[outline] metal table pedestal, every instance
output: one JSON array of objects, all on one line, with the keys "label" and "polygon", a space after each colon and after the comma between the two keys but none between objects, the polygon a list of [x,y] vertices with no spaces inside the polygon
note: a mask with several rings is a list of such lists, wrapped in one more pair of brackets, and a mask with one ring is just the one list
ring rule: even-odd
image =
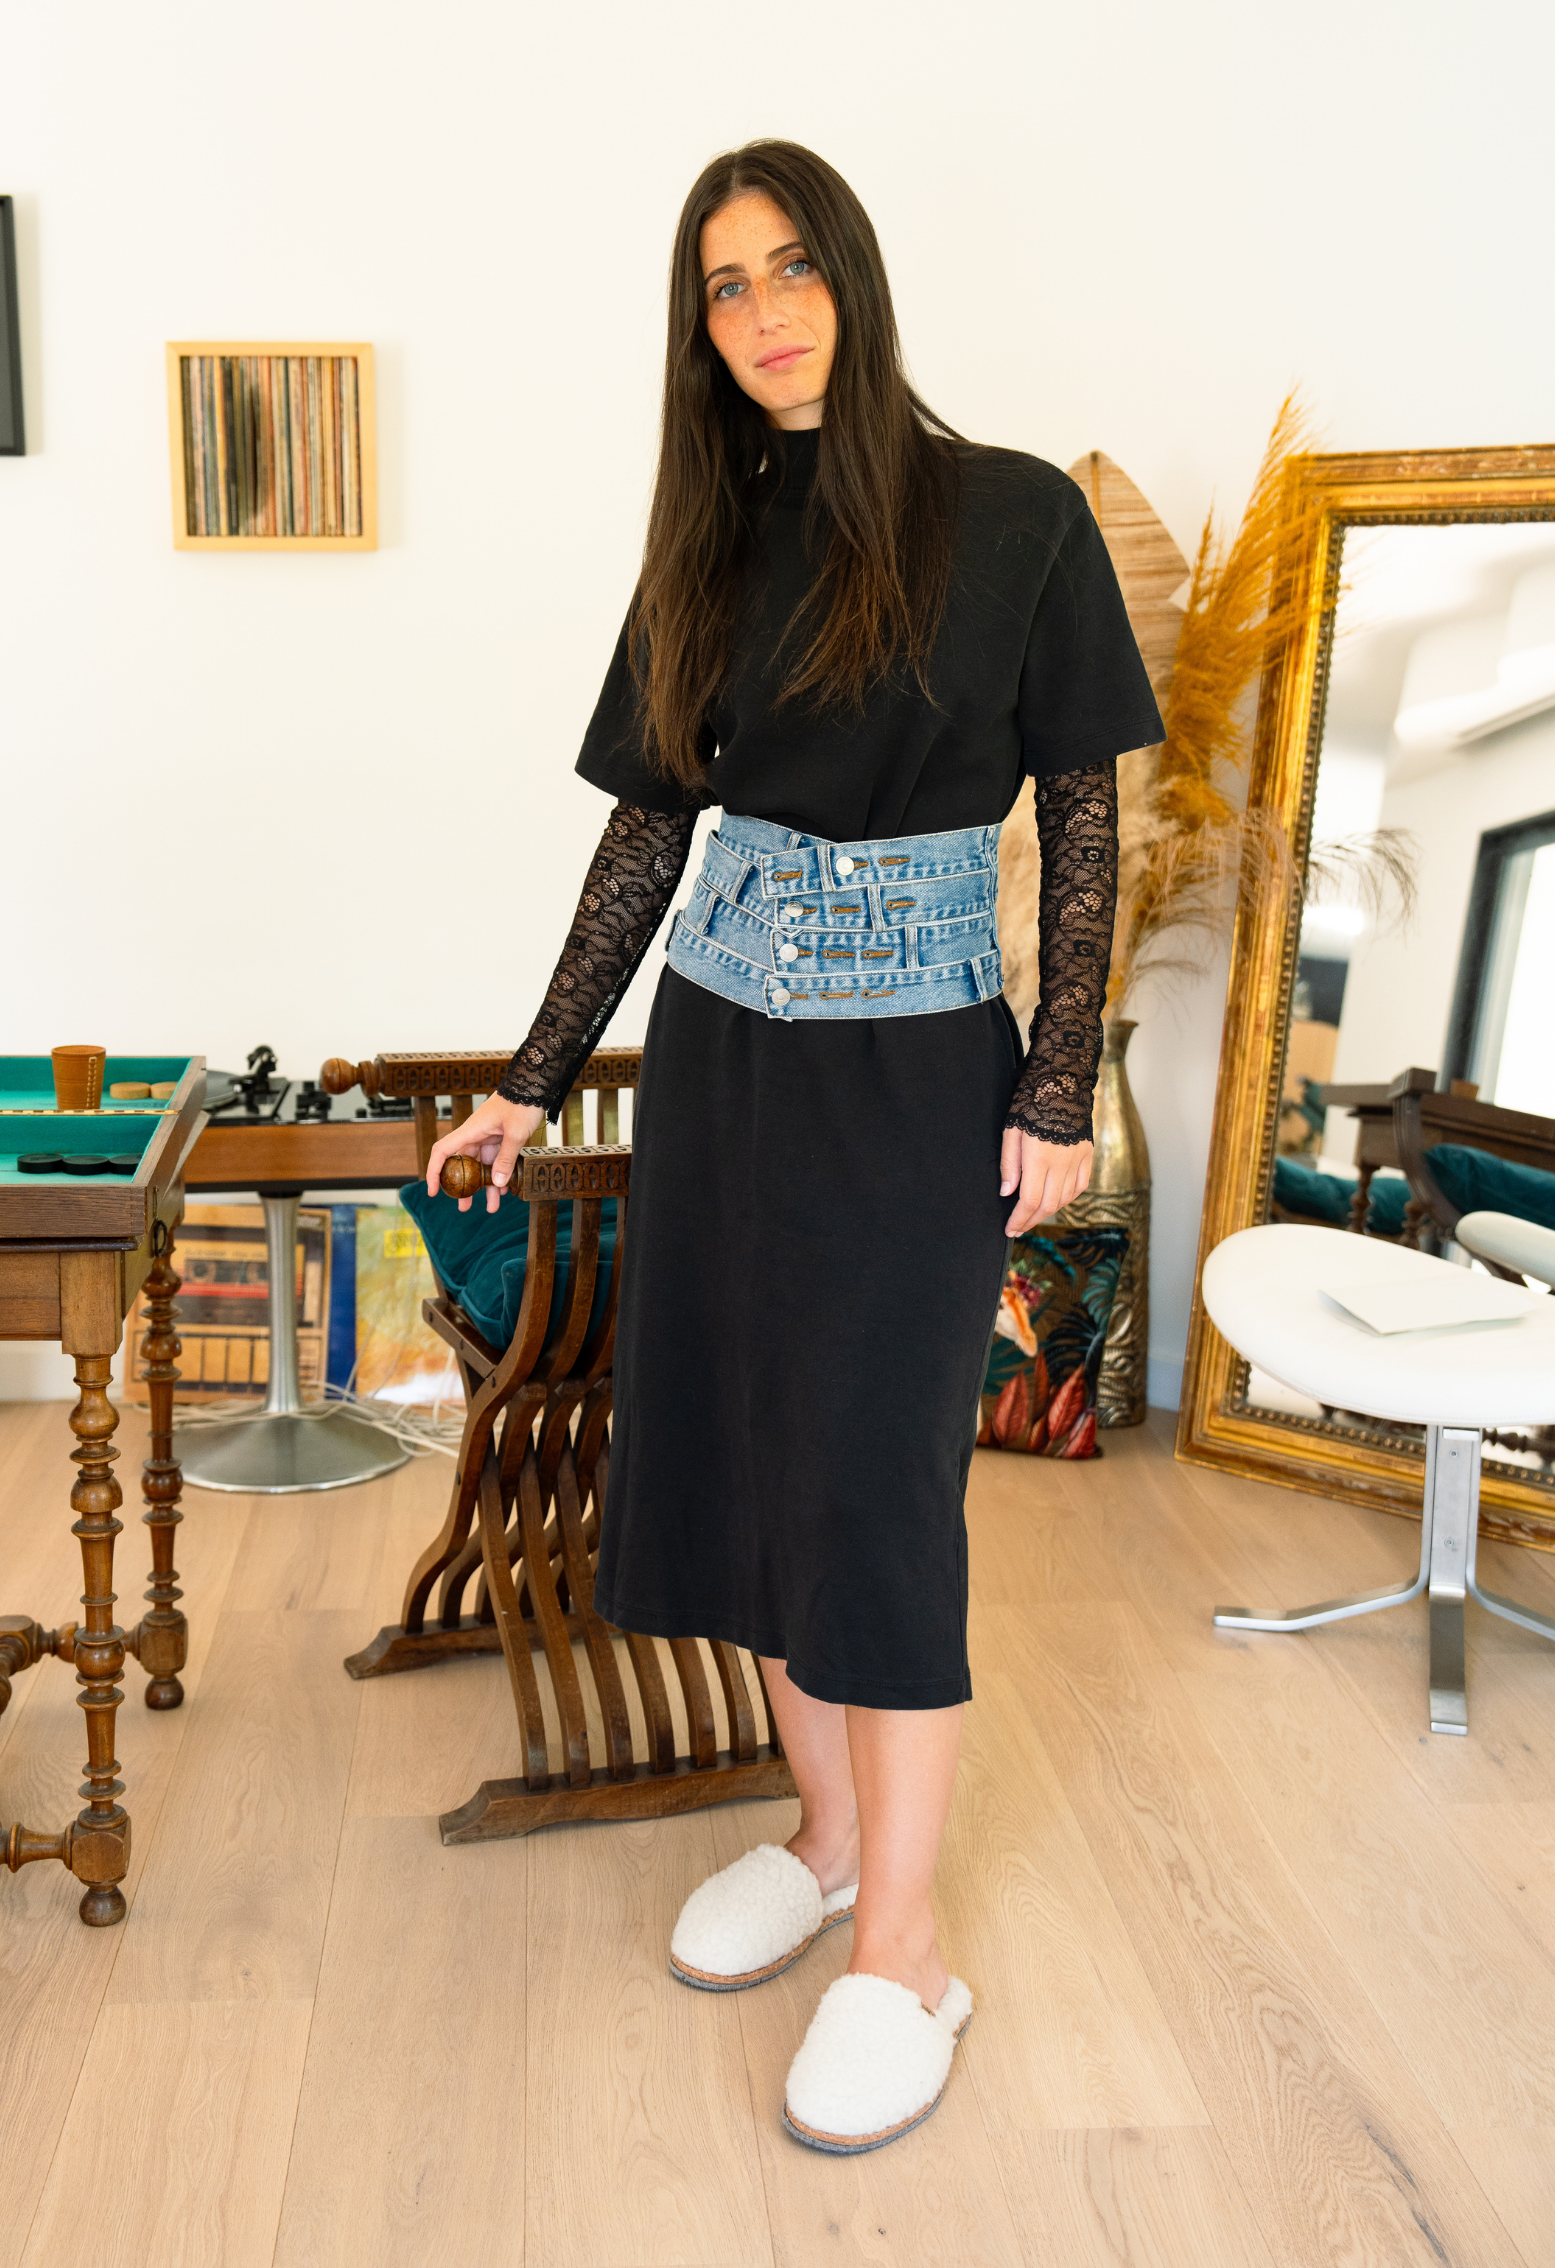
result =
[{"label": "metal table pedestal", "polygon": [[300,1397],[295,1254],[299,1192],[264,1196],[268,1277],[269,1381],[263,1416],[180,1431],[179,1454],[185,1484],[213,1490],[263,1494],[329,1490],[381,1477],[408,1462],[408,1452],[379,1429],[340,1408],[305,1411]]},{"label": "metal table pedestal", "polygon": [[1221,1607],[1213,1614],[1216,1627],[1294,1632],[1407,1603],[1427,1593],[1430,1618],[1429,1661],[1431,1731],[1466,1736],[1468,1727],[1465,1685],[1464,1606],[1467,1595],[1486,1609],[1538,1635],[1555,1640],[1555,1621],[1479,1586],[1475,1574],[1482,1437],[1478,1428],[1431,1426],[1427,1432],[1421,1556],[1418,1574],[1411,1582],[1284,1612]]}]

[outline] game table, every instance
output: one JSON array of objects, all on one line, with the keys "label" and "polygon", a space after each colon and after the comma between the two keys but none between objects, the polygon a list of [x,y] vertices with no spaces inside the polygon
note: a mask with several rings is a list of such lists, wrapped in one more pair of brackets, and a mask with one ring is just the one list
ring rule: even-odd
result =
[{"label": "game table", "polygon": [[[131,1831],[115,1760],[115,1723],[126,1651],[135,1655],[148,1675],[146,1706],[159,1710],[180,1705],[188,1636],[172,1554],[182,1476],[173,1452],[172,1403],[177,1345],[173,1303],[181,1284],[170,1258],[183,1213],[186,1162],[204,1125],[205,1058],[108,1057],[102,1088],[137,1082],[171,1089],[164,1097],[66,1114],[55,1109],[50,1059],[0,1056],[0,1338],[56,1340],[74,1359],[79,1398],[69,1417],[78,1476],[69,1498],[84,1568],[83,1622],[47,1629],[24,1615],[0,1616],[0,1711],[9,1702],[12,1677],[50,1653],[75,1664],[87,1734],[86,1807],[58,1833],[37,1832],[17,1823],[0,1830],[0,1855],[13,1872],[35,1860],[59,1859],[82,1882],[81,1919],[91,1926],[122,1920]],[[151,1441],[141,1480],[153,1558],[147,1613],[127,1632],[114,1622],[113,1559],[123,1493],[113,1474],[118,1413],[108,1396],[110,1370],[130,1304],[144,1286],[148,1327],[143,1349],[149,1392]]]}]

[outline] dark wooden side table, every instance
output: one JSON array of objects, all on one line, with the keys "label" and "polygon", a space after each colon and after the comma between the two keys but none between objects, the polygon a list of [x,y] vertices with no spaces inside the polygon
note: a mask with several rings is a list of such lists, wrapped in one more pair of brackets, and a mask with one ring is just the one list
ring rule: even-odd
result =
[{"label": "dark wooden side table", "polygon": [[[172,1555],[182,1480],[171,1437],[177,1349],[173,1305],[180,1283],[170,1257],[183,1210],[185,1165],[203,1126],[204,1058],[195,1056],[157,1067],[177,1083],[169,1099],[145,1105],[143,1115],[107,1114],[62,1119],[50,1111],[18,1107],[30,1058],[0,1061],[0,1338],[55,1340],[73,1357],[79,1398],[69,1417],[78,1476],[69,1498],[84,1571],[83,1622],[48,1629],[26,1616],[0,1616],[0,1711],[8,1704],[14,1676],[50,1653],[75,1665],[87,1732],[85,1808],[57,1833],[0,1825],[0,1855],[13,1872],[33,1860],[60,1860],[83,1885],[80,1918],[91,1927],[116,1924],[127,1911],[120,1885],[129,1867],[130,1828],[115,1756],[115,1728],[126,1652],[136,1655],[147,1674],[146,1706],[173,1709],[184,1699],[178,1673],[187,1659],[187,1628]],[[147,1366],[151,1440],[141,1484],[153,1556],[147,1613],[127,1632],[114,1621],[113,1564],[123,1493],[113,1471],[118,1413],[107,1390],[128,1307],[144,1285],[148,1294]],[[119,1156],[121,1171],[87,1177],[23,1172],[17,1158],[47,1148]],[[106,1077],[138,1075],[110,1057]]]},{"label": "dark wooden side table", "polygon": [[417,1176],[416,1132],[410,1116],[374,1119],[347,1103],[328,1098],[329,1116],[299,1119],[289,1113],[252,1121],[237,1113],[210,1119],[191,1156],[185,1180],[189,1193],[253,1191],[322,1192],[345,1189],[397,1187]]}]

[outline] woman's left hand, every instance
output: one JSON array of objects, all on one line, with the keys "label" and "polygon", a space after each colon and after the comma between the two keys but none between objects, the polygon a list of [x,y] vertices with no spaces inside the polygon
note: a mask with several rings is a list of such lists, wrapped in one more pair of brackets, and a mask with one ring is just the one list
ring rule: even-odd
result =
[{"label": "woman's left hand", "polygon": [[1001,1197],[1020,1192],[1005,1231],[1011,1238],[1052,1216],[1088,1187],[1094,1148],[1090,1141],[1071,1145],[1055,1145],[1012,1128],[1004,1129],[1001,1151]]}]

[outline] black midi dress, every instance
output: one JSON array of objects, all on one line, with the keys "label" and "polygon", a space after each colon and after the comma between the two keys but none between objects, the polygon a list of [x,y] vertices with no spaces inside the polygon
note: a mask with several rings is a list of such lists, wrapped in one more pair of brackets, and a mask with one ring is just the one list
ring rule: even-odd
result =
[{"label": "black midi dress", "polygon": [[1030,1056],[1003,998],[936,1014],[791,1023],[751,1012],[665,968],[651,1012],[633,1127],[633,1177],[619,1297],[611,1458],[594,1603],[616,1625],[651,1635],[721,1638],[785,1662],[792,1681],[819,1700],[891,1709],[941,1708],[969,1698],[965,1494],[981,1383],[1007,1254],[999,1145],[1008,1122],[1065,1143],[1088,1136],[1115,868],[1113,757],[1161,737],[1161,725],[1101,536],[1078,487],[1048,464],[1008,451],[961,447],[955,567],[925,691],[909,677],[875,687],[861,713],[779,701],[786,633],[809,588],[820,539],[810,500],[822,435],[785,434],[753,513],[760,532],[728,683],[704,728],[705,791],[694,799],[646,759],[624,632],[576,768],[618,799],[546,1005],[501,1088],[511,1099],[556,1103],[645,950],[680,877],[699,802],[844,843],[1000,824],[1030,772],[1044,810],[1043,1000]]}]

